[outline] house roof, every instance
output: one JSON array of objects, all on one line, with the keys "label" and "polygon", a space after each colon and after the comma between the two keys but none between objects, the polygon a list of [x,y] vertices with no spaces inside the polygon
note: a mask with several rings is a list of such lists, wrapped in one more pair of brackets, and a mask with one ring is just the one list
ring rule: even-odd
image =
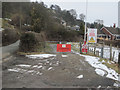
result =
[{"label": "house roof", "polygon": [[120,34],[120,29],[118,28],[108,27],[104,27],[113,34]]},{"label": "house roof", "polygon": [[119,28],[107,27],[103,27],[99,30],[97,31],[99,35],[100,34],[105,34],[101,29],[104,28],[106,28],[108,31],[109,32],[113,34],[118,34],[119,35],[120,33],[120,29]]}]

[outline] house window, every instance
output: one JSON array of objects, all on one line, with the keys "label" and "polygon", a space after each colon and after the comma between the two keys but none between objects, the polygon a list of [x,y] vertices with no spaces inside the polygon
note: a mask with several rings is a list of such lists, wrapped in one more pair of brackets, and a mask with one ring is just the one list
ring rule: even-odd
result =
[{"label": "house window", "polygon": [[120,40],[120,36],[116,36],[116,40]]}]

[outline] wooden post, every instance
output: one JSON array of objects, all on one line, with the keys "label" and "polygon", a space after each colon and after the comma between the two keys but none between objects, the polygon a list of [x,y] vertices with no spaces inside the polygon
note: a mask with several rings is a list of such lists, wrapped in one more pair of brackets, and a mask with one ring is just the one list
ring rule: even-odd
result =
[{"label": "wooden post", "polygon": [[101,58],[103,58],[104,50],[104,43],[102,44],[101,53]]},{"label": "wooden post", "polygon": [[96,48],[96,44],[94,44],[94,54],[95,56]]},{"label": "wooden post", "polygon": [[96,51],[96,56],[100,57],[99,56],[99,51]]},{"label": "wooden post", "polygon": [[89,42],[88,45],[88,49],[87,53],[89,54]]},{"label": "wooden post", "polygon": [[120,54],[119,52],[118,61],[118,66],[120,69]]},{"label": "wooden post", "polygon": [[82,42],[80,42],[80,54],[82,54]]},{"label": "wooden post", "polygon": [[112,60],[114,61],[115,52],[114,50]]},{"label": "wooden post", "polygon": [[44,40],[44,53],[46,50],[45,51],[46,48],[46,42]]},{"label": "wooden post", "polygon": [[110,44],[110,60],[112,60],[112,44]]}]

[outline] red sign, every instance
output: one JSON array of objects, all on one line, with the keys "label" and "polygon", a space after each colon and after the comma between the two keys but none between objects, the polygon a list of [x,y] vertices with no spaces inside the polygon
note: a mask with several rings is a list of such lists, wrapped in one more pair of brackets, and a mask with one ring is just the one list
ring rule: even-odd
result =
[{"label": "red sign", "polygon": [[57,52],[71,52],[71,44],[57,44]]},{"label": "red sign", "polygon": [[86,43],[86,40],[82,46],[82,52],[86,52],[87,54],[88,47]]}]

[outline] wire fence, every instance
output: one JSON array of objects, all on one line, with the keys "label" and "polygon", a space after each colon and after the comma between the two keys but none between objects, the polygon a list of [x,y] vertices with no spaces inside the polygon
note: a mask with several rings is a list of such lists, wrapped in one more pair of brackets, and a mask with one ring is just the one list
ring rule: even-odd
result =
[{"label": "wire fence", "polygon": [[[88,44],[88,49],[87,53],[84,54],[94,55],[102,58],[103,58],[111,60],[115,62],[118,62],[119,52],[120,54],[120,48],[114,47],[112,47],[112,43],[110,46],[107,46],[103,44]],[[42,43],[43,47],[42,45],[43,49],[43,51],[51,53],[55,52],[56,54],[57,52],[57,44],[71,44],[71,53],[73,53],[73,51],[79,53],[80,53],[81,47],[80,46],[80,42],[74,42],[60,41],[48,41],[44,42],[39,42]]]}]

